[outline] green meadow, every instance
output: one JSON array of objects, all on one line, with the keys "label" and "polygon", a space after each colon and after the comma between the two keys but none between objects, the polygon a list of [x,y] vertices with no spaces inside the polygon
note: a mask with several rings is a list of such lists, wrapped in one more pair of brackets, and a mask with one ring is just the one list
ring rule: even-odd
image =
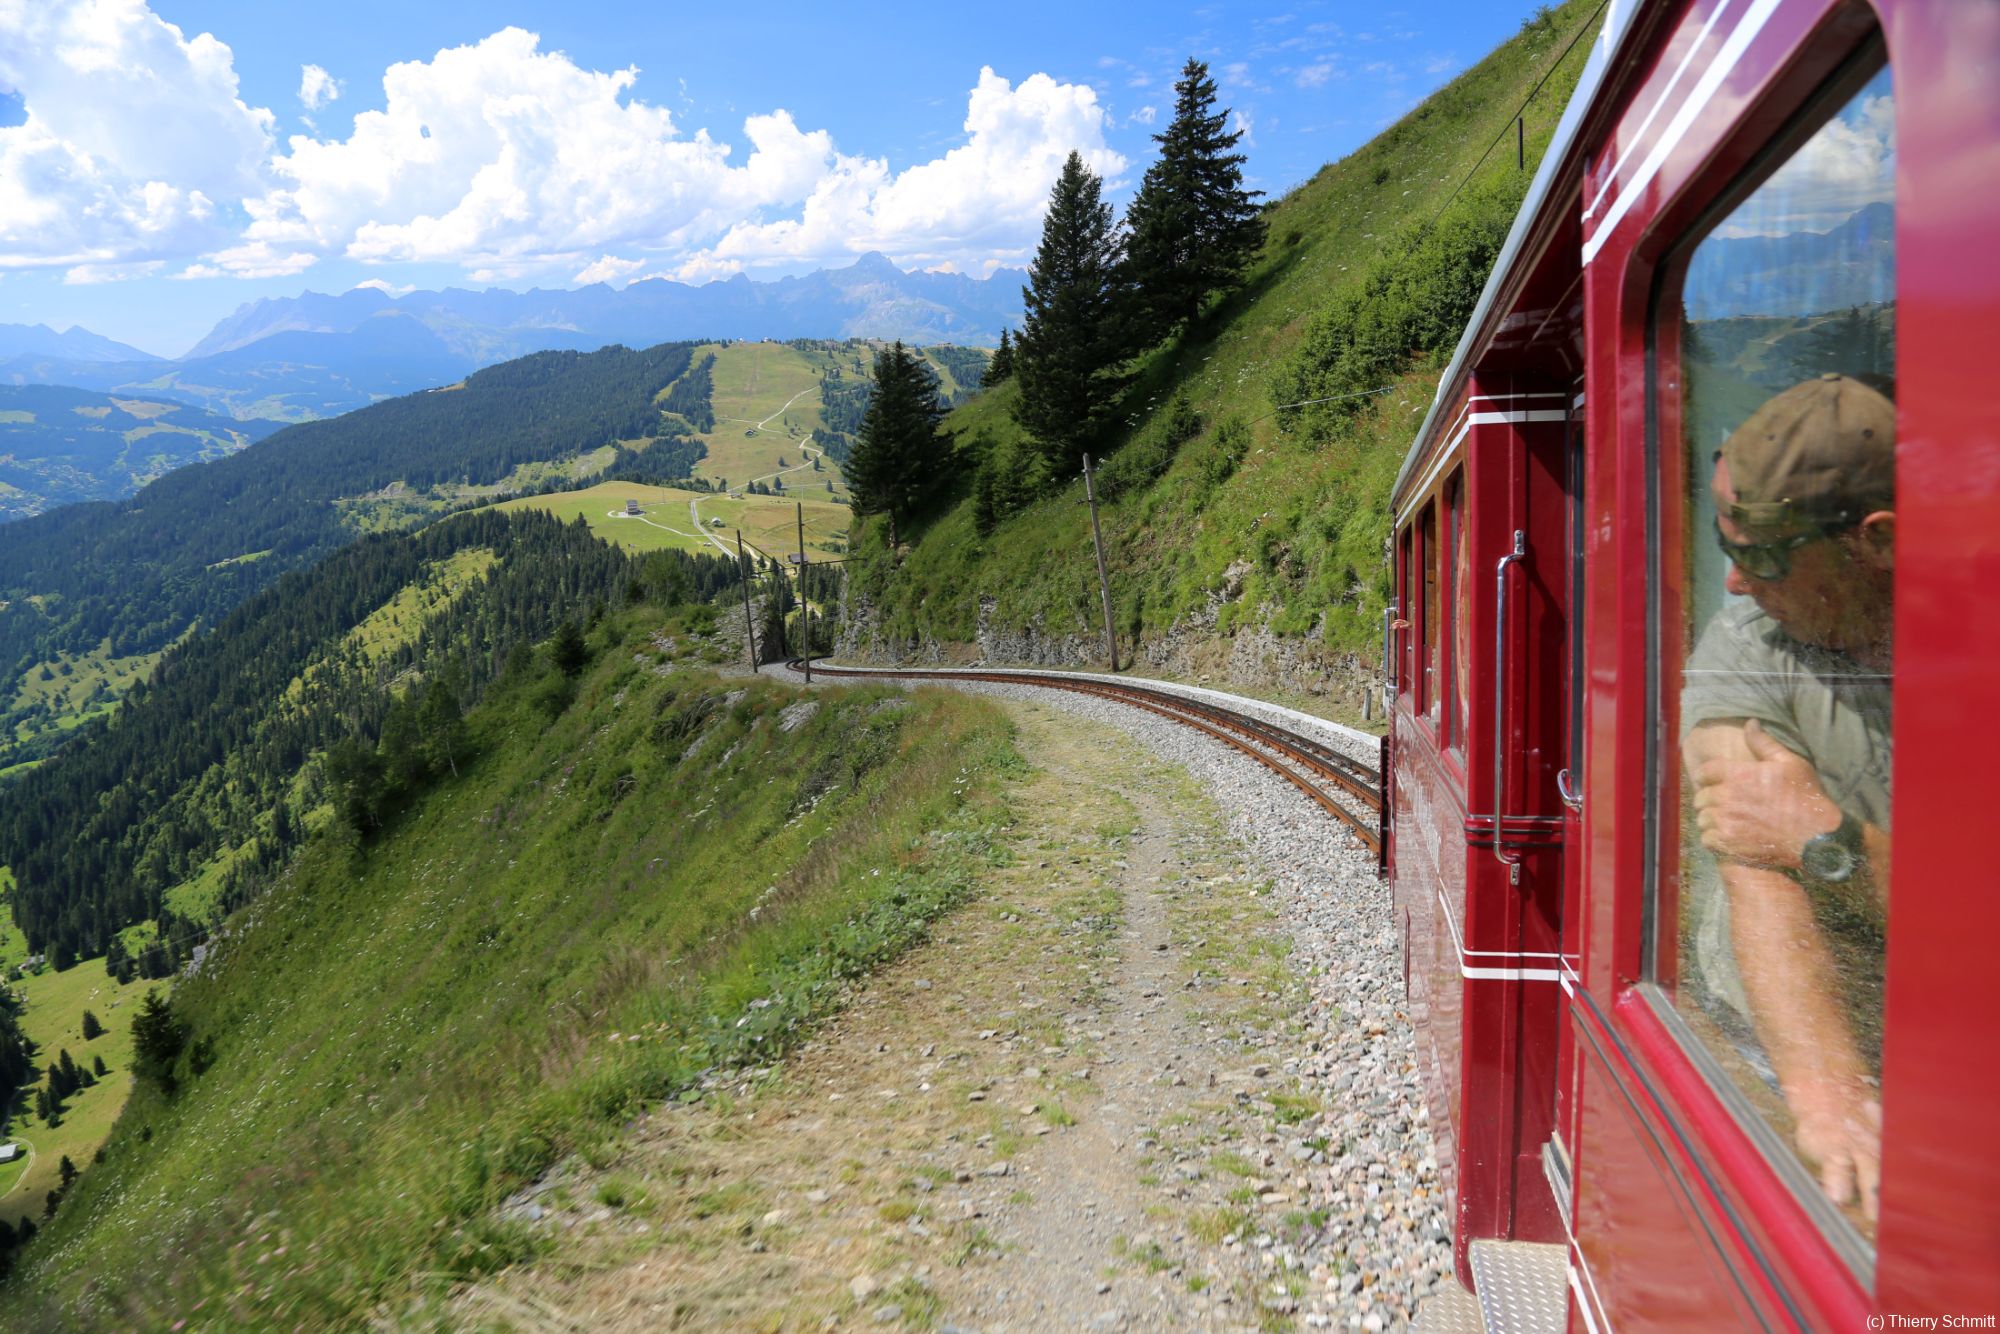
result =
[{"label": "green meadow", "polygon": [[[101,1055],[109,1074],[71,1096],[55,1127],[35,1116],[31,1089],[15,1103],[7,1140],[32,1148],[32,1157],[0,1168],[0,1223],[15,1224],[22,1216],[43,1223],[46,1193],[59,1185],[61,1160],[66,1155],[78,1169],[87,1168],[108,1137],[131,1092],[131,1019],[148,986],[165,985],[138,981],[121,987],[106,973],[103,958],[83,961],[63,972],[44,971],[10,984],[25,1001],[21,1027],[37,1049],[36,1062],[44,1068],[65,1049],[85,1069]],[[84,1011],[92,1012],[107,1031],[88,1041],[81,1036]]]}]

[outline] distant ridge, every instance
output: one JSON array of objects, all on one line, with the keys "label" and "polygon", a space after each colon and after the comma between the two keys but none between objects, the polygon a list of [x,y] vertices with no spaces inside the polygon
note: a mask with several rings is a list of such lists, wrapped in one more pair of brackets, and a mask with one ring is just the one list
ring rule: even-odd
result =
[{"label": "distant ridge", "polygon": [[1023,270],[1000,270],[988,279],[900,269],[880,252],[869,252],[849,267],[758,283],[742,275],[697,287],[657,277],[636,282],[620,290],[600,283],[577,289],[415,291],[396,298],[377,288],[358,288],[336,296],[307,291],[297,298],[269,298],[246,304],[220,322],[186,355],[189,360],[236,351],[283,332],[353,333],[372,318],[392,313],[412,317],[430,328],[449,350],[483,364],[553,347],[582,350],[612,342],[646,346],[665,340],[728,338],[868,337],[924,344],[947,342],[986,346],[995,345],[1000,328],[1019,323]]},{"label": "distant ridge", "polygon": [[59,333],[44,325],[0,324],[0,363],[20,358],[46,358],[71,362],[135,362],[160,360],[138,349],[98,335],[77,325]]},{"label": "distant ridge", "polygon": [[254,301],[229,314],[180,360],[162,360],[80,329],[59,335],[39,326],[0,326],[0,384],[59,384],[102,392],[139,390],[227,415],[294,422],[335,416],[389,397],[453,382],[472,371],[543,350],[593,351],[616,343],[640,349],[671,341],[824,338],[898,339],[912,345],[994,346],[1001,328],[1019,326],[1024,270],[1001,269],[981,280],[957,274],[902,270],[886,256],[871,251],[847,268],[757,283],[742,275],[701,286],[648,278],[618,290],[603,284],[571,289],[415,291],[396,297],[374,287]]}]

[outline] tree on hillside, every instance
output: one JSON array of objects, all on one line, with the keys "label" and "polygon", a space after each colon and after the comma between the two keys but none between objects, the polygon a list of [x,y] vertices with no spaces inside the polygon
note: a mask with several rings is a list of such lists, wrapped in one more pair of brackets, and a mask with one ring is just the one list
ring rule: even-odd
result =
[{"label": "tree on hillside", "polygon": [[1021,391],[1013,415],[1035,443],[1050,476],[1066,477],[1080,466],[1081,456],[1095,443],[1125,378],[1119,371],[1129,354],[1121,313],[1125,308],[1120,243],[1109,206],[1101,201],[1101,181],[1072,150],[1052,193],[1041,239],[1024,293],[1025,318],[1014,348],[1014,372]]},{"label": "tree on hillside", "polygon": [[105,1030],[101,1022],[91,1010],[85,1010],[82,1015],[81,1030],[84,1040],[89,1041],[103,1034]]},{"label": "tree on hillside", "polygon": [[1176,84],[1176,111],[1168,128],[1154,137],[1161,155],[1147,171],[1126,215],[1128,272],[1135,297],[1137,327],[1163,336],[1178,325],[1195,320],[1208,294],[1234,286],[1262,244],[1265,228],[1254,200],[1263,193],[1242,188],[1242,154],[1231,152],[1243,135],[1225,132],[1230,109],[1213,110],[1217,90],[1205,63],[1190,58]]},{"label": "tree on hillside", "polygon": [[172,1069],[187,1041],[187,1028],[173,1015],[169,1002],[155,989],[149,990],[132,1024],[134,1069],[139,1075],[156,1083],[166,1092],[172,1093],[177,1085]]},{"label": "tree on hillside", "polygon": [[988,363],[981,380],[982,387],[993,387],[1011,377],[1013,373],[1014,350],[1009,329],[1002,329],[997,349]]},{"label": "tree on hillside", "polygon": [[588,651],[581,632],[575,621],[566,619],[558,626],[550,645],[551,661],[565,677],[573,677],[579,674],[588,662]]},{"label": "tree on hillside", "polygon": [[[354,737],[343,737],[329,748],[321,770],[338,818],[358,836],[366,837],[378,824],[387,766],[380,752]],[[146,978],[164,977],[169,969],[164,948],[157,939],[147,945],[141,956],[139,972]]]},{"label": "tree on hillside", "polygon": [[452,666],[426,682],[416,713],[424,756],[433,772],[449,771],[455,779],[458,775],[456,760],[466,750],[468,733],[461,704],[463,673]]},{"label": "tree on hillside", "polygon": [[949,443],[939,427],[944,415],[935,376],[924,361],[899,342],[876,353],[873,372],[874,388],[845,468],[856,515],[887,514],[892,547],[896,542],[899,527],[940,482]]}]

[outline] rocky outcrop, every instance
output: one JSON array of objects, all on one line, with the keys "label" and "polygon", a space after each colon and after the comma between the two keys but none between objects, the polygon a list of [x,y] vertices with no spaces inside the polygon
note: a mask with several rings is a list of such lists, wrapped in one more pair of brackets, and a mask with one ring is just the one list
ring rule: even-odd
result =
[{"label": "rocky outcrop", "polygon": [[[1361,656],[1328,648],[1317,635],[1298,637],[1273,632],[1267,617],[1221,629],[1221,608],[1241,597],[1246,564],[1228,569],[1223,586],[1200,611],[1183,618],[1164,632],[1141,637],[1136,646],[1121,636],[1121,666],[1193,683],[1325,698],[1362,715],[1364,697],[1379,685],[1380,663]],[[858,596],[847,604],[837,652],[846,661],[881,666],[932,664],[1104,668],[1104,647],[1101,632],[1051,631],[1040,618],[1023,625],[1002,622],[996,598],[981,596],[974,643],[922,639],[898,641],[884,634],[873,606]]]}]

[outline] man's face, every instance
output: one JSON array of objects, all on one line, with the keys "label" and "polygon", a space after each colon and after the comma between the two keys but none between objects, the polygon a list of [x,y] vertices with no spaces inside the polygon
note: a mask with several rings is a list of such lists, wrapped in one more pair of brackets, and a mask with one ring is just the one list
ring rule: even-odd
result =
[{"label": "man's face", "polygon": [[[1731,594],[1749,597],[1796,641],[1834,650],[1851,650],[1870,646],[1887,605],[1886,592],[1874,572],[1855,560],[1848,544],[1838,537],[1816,537],[1790,550],[1789,567],[1781,578],[1761,579],[1748,575],[1734,561],[1730,564],[1725,586]],[[1717,510],[1717,523],[1725,540],[1736,545],[1783,541],[1783,535],[1754,532],[1727,517],[1737,498],[1724,461],[1718,460],[1711,487]]]}]

